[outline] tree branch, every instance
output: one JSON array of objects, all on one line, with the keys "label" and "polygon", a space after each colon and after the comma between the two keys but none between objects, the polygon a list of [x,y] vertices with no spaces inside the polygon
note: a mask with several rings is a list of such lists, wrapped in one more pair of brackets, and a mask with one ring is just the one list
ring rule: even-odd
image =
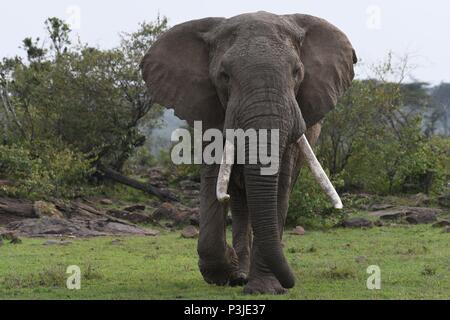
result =
[{"label": "tree branch", "polygon": [[123,175],[112,169],[103,167],[98,169],[105,177],[110,179],[114,181],[125,185],[145,192],[146,193],[153,195],[157,197],[163,201],[170,201],[179,202],[178,198],[169,192],[161,190],[149,184],[145,184],[141,182]]}]

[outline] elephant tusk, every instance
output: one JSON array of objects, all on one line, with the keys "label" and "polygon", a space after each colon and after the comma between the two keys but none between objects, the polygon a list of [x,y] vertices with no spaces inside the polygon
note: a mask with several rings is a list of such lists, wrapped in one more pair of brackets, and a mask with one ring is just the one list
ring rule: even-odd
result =
[{"label": "elephant tusk", "polygon": [[343,205],[341,200],[335,189],[322,167],[314,153],[305,135],[303,135],[297,142],[304,156],[307,163],[311,170],[313,175],[320,186],[327,195],[331,200],[334,208],[339,209],[343,209]]},{"label": "elephant tusk", "polygon": [[218,176],[216,192],[217,198],[219,202],[224,203],[230,200],[230,195],[227,193],[233,164],[234,160],[234,145],[231,141],[226,140],[220,168]]}]

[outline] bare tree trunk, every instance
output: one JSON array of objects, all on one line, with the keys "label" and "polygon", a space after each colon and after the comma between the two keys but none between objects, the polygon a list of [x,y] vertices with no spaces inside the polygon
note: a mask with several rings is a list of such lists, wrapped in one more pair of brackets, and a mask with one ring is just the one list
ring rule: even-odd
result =
[{"label": "bare tree trunk", "polygon": [[108,168],[101,168],[100,171],[107,178],[114,181],[139,190],[157,197],[163,201],[173,201],[178,202],[179,200],[176,196],[167,191],[161,190],[155,187],[150,184],[145,184],[137,180],[127,177],[112,169]]}]

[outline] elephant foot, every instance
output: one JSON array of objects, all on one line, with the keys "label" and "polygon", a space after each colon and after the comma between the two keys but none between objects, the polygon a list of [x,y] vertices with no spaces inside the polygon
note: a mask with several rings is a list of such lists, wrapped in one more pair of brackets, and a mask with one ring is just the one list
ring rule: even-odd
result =
[{"label": "elephant foot", "polygon": [[285,294],[289,291],[282,287],[278,280],[277,280],[274,275],[267,274],[269,275],[252,276],[249,280],[247,284],[244,288],[244,293],[253,295],[260,294],[265,294],[278,295]]},{"label": "elephant foot", "polygon": [[227,247],[227,251],[224,257],[216,259],[208,259],[208,260],[200,258],[199,265],[200,271],[204,279],[207,283],[216,285],[221,286],[229,285],[234,286],[244,285],[247,281],[247,275],[239,271],[239,266],[238,259],[235,252],[231,247]]},{"label": "elephant foot", "polygon": [[233,276],[230,280],[230,286],[244,286],[248,281],[248,277],[246,273],[242,272],[238,272],[237,274],[233,275]]}]

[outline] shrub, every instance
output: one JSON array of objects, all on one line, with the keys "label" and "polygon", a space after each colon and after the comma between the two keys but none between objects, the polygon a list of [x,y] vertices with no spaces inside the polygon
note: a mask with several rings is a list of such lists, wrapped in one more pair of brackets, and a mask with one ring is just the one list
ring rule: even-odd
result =
[{"label": "shrub", "polygon": [[[292,226],[295,225],[300,225],[311,228],[322,228],[334,225],[341,219],[342,212],[332,208],[328,198],[313,177],[309,170],[306,168],[301,171],[300,175],[291,195],[289,208],[287,218],[287,224]],[[342,180],[334,180],[333,182],[336,187],[338,187],[342,184]]]},{"label": "shrub", "polygon": [[70,198],[74,197],[83,191],[83,186],[87,185],[87,178],[92,174],[92,164],[81,155],[66,148],[58,148],[43,144],[38,147],[34,146],[33,149],[22,146],[0,146],[0,176],[6,179],[13,181],[12,185],[5,186],[1,187],[0,192],[10,196],[17,196],[31,198],[47,198],[51,196],[57,197]]}]

